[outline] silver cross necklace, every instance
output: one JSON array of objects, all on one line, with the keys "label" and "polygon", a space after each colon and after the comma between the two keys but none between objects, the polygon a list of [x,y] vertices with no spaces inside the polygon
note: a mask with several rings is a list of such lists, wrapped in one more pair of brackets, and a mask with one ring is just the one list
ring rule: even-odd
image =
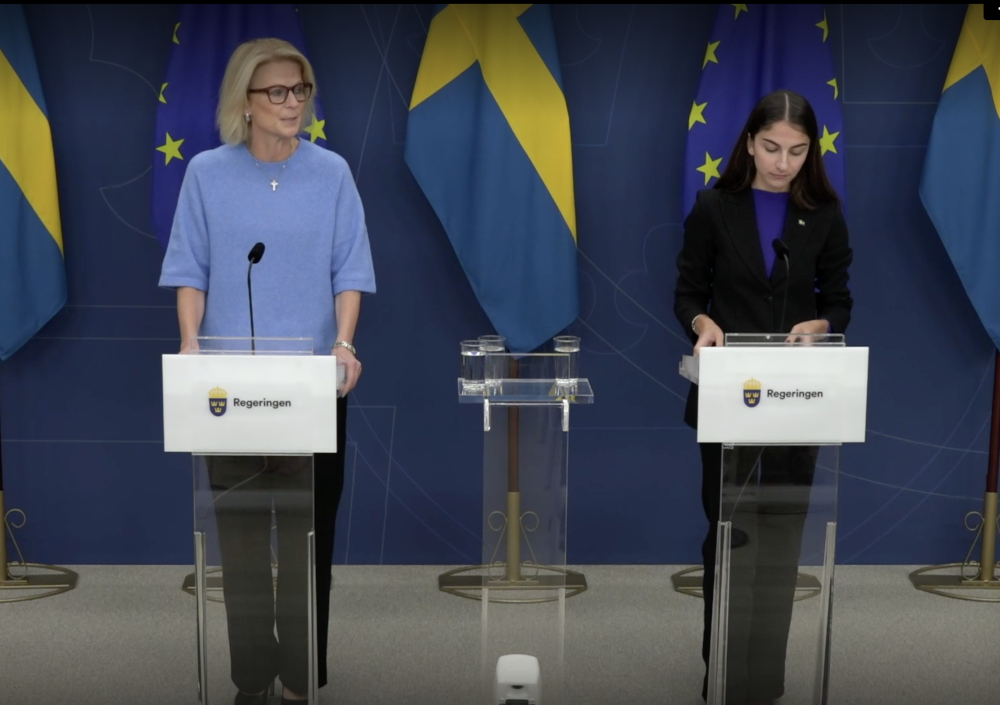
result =
[{"label": "silver cross necklace", "polygon": [[[249,150],[249,147],[247,147],[247,151],[254,163],[261,172],[263,174],[267,177],[267,175]],[[272,189],[274,193],[279,185],[279,181],[275,178],[270,179],[270,185]],[[280,175],[283,171],[287,163],[288,159],[290,159],[291,155],[282,163]]]}]

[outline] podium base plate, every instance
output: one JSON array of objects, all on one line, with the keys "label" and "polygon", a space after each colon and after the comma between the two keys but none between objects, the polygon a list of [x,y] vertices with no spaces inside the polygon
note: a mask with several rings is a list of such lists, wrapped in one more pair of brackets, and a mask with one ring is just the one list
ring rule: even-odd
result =
[{"label": "podium base plate", "polygon": [[[11,594],[11,597],[0,597],[0,603],[20,602],[49,597],[67,592],[76,588],[79,574],[66,568],[46,564],[30,563],[13,563],[8,565],[6,577],[0,566],[0,595]],[[31,573],[18,577],[11,575],[12,570],[24,570],[31,569],[53,571],[49,574],[43,574]]]},{"label": "podium base plate", "polygon": [[[502,565],[485,565],[462,567],[447,572],[439,576],[439,589],[443,592],[458,596],[481,601],[483,588],[489,589],[489,603],[528,604],[559,601],[559,589],[565,588],[567,598],[580,594],[587,589],[587,581],[582,573],[557,567],[526,564],[521,565],[521,579],[509,580]],[[552,595],[525,597],[517,595],[524,592],[539,593]],[[491,571],[495,573],[503,571],[503,576],[490,575]]]},{"label": "podium base plate", "polygon": [[[220,603],[224,603],[223,592],[223,580],[221,574],[221,568],[211,568],[206,570],[206,600]],[[191,573],[186,576],[182,584],[182,589],[192,596],[196,596],[196,573]]]},{"label": "podium base plate", "polygon": [[[968,563],[953,563],[930,566],[913,571],[910,575],[911,583],[916,589],[941,596],[969,601],[1000,603],[1000,577],[989,580],[980,580],[979,562]],[[933,571],[942,571],[944,570],[959,570],[960,574],[932,574]],[[972,571],[976,577],[966,578],[960,571]],[[1000,562],[994,567],[1000,570]],[[995,570],[994,575],[999,571]]]},{"label": "podium base plate", "polygon": [[[671,578],[675,591],[698,598],[704,599],[703,588],[703,575],[695,573],[703,573],[703,567],[693,567],[675,573]],[[800,601],[820,595],[822,591],[820,582],[815,576],[798,572],[794,601]]]}]

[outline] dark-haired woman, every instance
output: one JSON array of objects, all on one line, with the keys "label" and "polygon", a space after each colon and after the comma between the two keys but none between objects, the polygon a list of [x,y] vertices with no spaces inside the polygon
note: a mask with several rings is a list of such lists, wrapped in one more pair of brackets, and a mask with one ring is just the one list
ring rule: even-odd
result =
[{"label": "dark-haired woman", "polygon": [[[750,115],[736,142],[723,174],[712,189],[702,190],[685,222],[684,243],[678,259],[674,311],[694,345],[695,356],[706,346],[723,346],[725,333],[787,333],[788,338],[846,332],[853,304],[847,281],[852,257],[845,220],[838,197],[827,179],[821,155],[815,114],[805,98],[789,91],[778,91],[763,98]],[[725,500],[734,533],[744,535],[746,544],[732,551],[726,677],[726,702],[735,705],[767,705],[784,695],[786,654],[802,536],[818,449],[813,447],[736,448],[723,456],[720,444],[700,445],[702,464],[702,503],[710,526],[703,546],[705,608],[703,658],[709,662],[717,533],[723,477],[727,487],[754,486],[753,499]],[[698,389],[692,384],[685,409],[685,423],[696,428]],[[773,242],[780,239],[787,248],[788,270],[777,256]],[[707,698],[707,675],[702,695]]]}]

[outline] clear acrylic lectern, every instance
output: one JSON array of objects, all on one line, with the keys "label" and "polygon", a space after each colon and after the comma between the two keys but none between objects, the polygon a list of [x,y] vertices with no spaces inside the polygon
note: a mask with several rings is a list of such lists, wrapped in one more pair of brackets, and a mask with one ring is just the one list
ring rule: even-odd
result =
[{"label": "clear acrylic lectern", "polygon": [[[231,702],[238,690],[249,694],[286,688],[317,703],[315,542],[313,498],[313,452],[336,452],[336,400],[342,373],[334,356],[314,356],[312,339],[199,338],[191,354],[163,356],[165,451],[191,453],[193,473],[195,572],[184,587],[196,596],[198,694],[201,704]],[[218,610],[208,607],[211,601],[225,604]]]},{"label": "clear acrylic lectern", "polygon": [[680,373],[699,385],[698,442],[719,444],[719,496],[714,582],[709,574],[704,577],[704,596],[712,605],[711,653],[708,671],[708,705],[729,705],[773,701],[826,704],[828,694],[840,452],[841,443],[864,442],[867,396],[868,348],[846,347],[843,335],[802,336],[790,343],[785,335],[728,334],[722,348],[702,348],[700,358],[684,357]]},{"label": "clear acrylic lectern", "polygon": [[[438,579],[441,591],[481,600],[481,696],[476,700],[484,705],[515,694],[498,693],[501,685],[494,681],[499,658],[510,653],[537,657],[545,703],[562,704],[565,645],[565,600],[587,589],[585,575],[567,568],[567,513],[569,432],[572,406],[593,403],[594,397],[589,380],[576,376],[579,341],[566,352],[507,354],[469,344],[463,347],[463,377],[458,380],[458,401],[481,409],[484,435],[482,549],[481,564],[447,572]],[[530,699],[531,692],[518,694]]]}]

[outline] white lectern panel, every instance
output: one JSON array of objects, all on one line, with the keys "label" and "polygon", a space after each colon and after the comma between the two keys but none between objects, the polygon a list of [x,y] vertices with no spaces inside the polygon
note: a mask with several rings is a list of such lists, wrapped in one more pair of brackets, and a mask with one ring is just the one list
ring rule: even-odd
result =
[{"label": "white lectern panel", "polygon": [[292,355],[189,355],[162,355],[164,411],[164,448],[165,452],[262,454],[337,452],[337,432],[336,413],[338,393],[337,357],[328,356]]},{"label": "white lectern panel", "polygon": [[865,347],[790,347],[710,347],[701,349],[696,376],[698,380],[698,442],[715,442],[739,444],[839,444],[865,441],[869,350]]}]

